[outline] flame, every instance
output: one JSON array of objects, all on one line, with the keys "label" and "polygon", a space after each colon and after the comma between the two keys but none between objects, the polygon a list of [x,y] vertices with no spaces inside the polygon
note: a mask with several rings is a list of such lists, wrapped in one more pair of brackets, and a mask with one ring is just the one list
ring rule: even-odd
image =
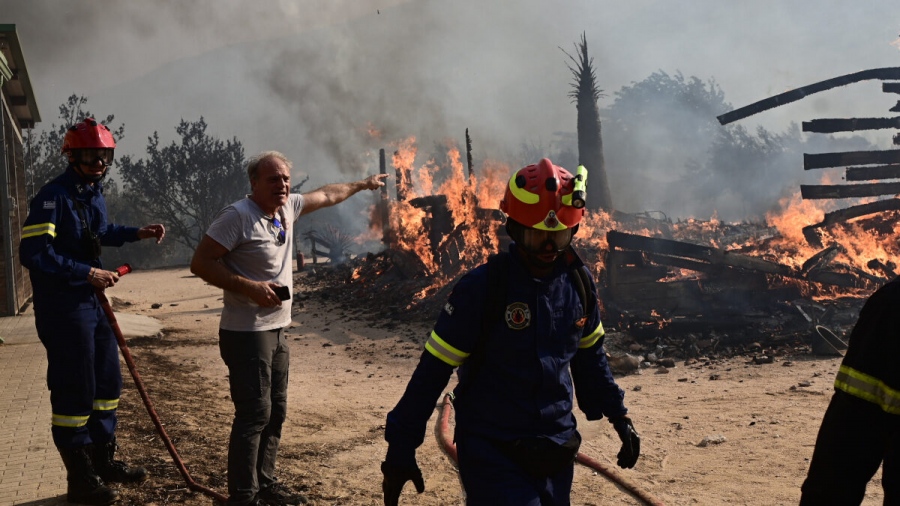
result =
[{"label": "flame", "polygon": [[366,133],[368,137],[372,139],[379,140],[383,139],[383,132],[370,122],[366,126]]},{"label": "flame", "polygon": [[[785,265],[799,272],[809,260],[826,248],[837,244],[839,248],[826,267],[835,272],[857,275],[863,273],[882,279],[896,266],[890,260],[900,256],[900,212],[861,217],[847,222],[818,227],[827,213],[840,207],[832,200],[803,200],[798,194],[780,200],[779,207],[766,215],[763,223],[724,223],[715,212],[709,219],[689,218],[672,222],[662,212],[641,213],[621,222],[616,219],[619,214],[593,210],[586,213],[574,241],[574,246],[600,283],[606,275],[607,231],[618,230],[650,237],[660,237],[723,249]],[[366,211],[372,224],[368,232],[359,237],[360,242],[375,240],[386,226],[391,238],[391,247],[410,253],[421,261],[431,284],[416,293],[411,304],[434,295],[458,274],[485,261],[500,245],[496,212],[513,168],[499,161],[487,160],[470,171],[463,161],[460,149],[453,141],[446,141],[441,149],[446,151],[417,164],[419,152],[415,135],[390,143],[394,149],[392,161],[396,174],[396,198],[386,202],[390,223],[382,223],[381,207],[375,205]],[[850,289],[816,284],[806,280],[768,274],[769,287],[795,286],[807,297],[820,299],[845,295],[865,297],[865,289]],[[685,268],[670,267],[660,282],[700,279],[706,275]],[[811,246],[803,230],[814,225],[824,247]],[[672,322],[655,312],[652,316],[661,329]],[[453,256],[454,269],[446,269],[447,255]],[[832,177],[826,173],[821,176],[822,184],[830,184]],[[440,219],[442,229],[432,230]],[[862,203],[875,199],[858,199]]]}]

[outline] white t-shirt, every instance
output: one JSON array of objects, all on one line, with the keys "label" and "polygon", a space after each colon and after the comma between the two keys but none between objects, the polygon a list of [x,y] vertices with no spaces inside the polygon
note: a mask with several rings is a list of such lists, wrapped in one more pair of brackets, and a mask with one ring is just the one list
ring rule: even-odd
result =
[{"label": "white t-shirt", "polygon": [[[251,199],[245,198],[222,209],[214,219],[206,234],[228,250],[221,260],[233,272],[254,281],[270,281],[289,288],[292,293],[293,281],[292,265],[293,243],[292,227],[303,208],[303,199],[301,194],[290,194],[287,202],[276,214],[285,232],[285,242],[279,245],[276,238],[278,231],[273,222]],[[280,306],[273,308],[262,308],[251,299],[243,294],[224,290],[224,305],[220,322],[220,328],[233,331],[261,331],[286,327],[291,321],[291,300],[283,301]]]}]

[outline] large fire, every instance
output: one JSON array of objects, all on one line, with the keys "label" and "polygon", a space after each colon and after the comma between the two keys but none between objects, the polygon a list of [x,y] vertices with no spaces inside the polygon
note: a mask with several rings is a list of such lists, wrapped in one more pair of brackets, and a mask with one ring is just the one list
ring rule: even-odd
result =
[{"label": "large fire", "polygon": [[[420,260],[433,283],[415,295],[417,299],[433,294],[459,274],[483,262],[501,247],[502,218],[497,211],[509,176],[515,167],[489,159],[469,171],[462,160],[459,149],[452,141],[446,144],[446,152],[439,161],[432,157],[417,165],[418,149],[415,136],[394,143],[391,161],[395,172],[389,180],[395,184],[396,198],[389,199],[390,247],[408,252]],[[804,200],[798,195],[782,200],[780,208],[767,214],[764,223],[744,224],[725,224],[715,216],[707,220],[693,218],[666,223],[668,238],[747,255],[799,270],[822,249],[811,246],[804,236],[803,229],[820,222],[829,208],[820,201]],[[886,277],[884,266],[894,269],[893,260],[900,252],[900,223],[896,212],[856,219],[820,229],[823,247],[833,247],[836,252],[829,258],[831,263],[876,279]],[[648,237],[660,236],[660,230],[652,225],[663,221],[650,219],[633,223],[617,220],[614,213],[595,211],[586,214],[574,245],[601,283],[606,269],[607,231],[616,230]],[[802,282],[805,296],[824,298],[840,295],[863,296],[871,292],[872,285],[861,290],[809,286]],[[697,271],[673,268],[665,281],[675,281],[698,276]],[[769,276],[770,284],[799,283],[796,279],[782,279],[778,276]],[[445,230],[435,233],[436,222],[443,218],[450,220]],[[371,212],[376,225],[382,225],[377,212]],[[381,232],[375,225],[367,238]]]}]

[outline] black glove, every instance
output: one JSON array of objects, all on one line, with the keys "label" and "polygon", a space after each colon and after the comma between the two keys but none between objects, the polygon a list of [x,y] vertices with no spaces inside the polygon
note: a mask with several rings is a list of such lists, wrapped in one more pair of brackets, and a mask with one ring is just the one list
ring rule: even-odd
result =
[{"label": "black glove", "polygon": [[622,416],[610,420],[612,423],[622,442],[622,446],[617,456],[618,457],[617,464],[622,468],[633,468],[637,461],[640,453],[640,438],[636,431],[630,418],[626,416]]},{"label": "black glove", "polygon": [[415,463],[410,467],[398,467],[388,464],[386,461],[381,463],[381,469],[384,476],[382,485],[385,506],[397,506],[402,489],[406,482],[411,480],[415,486],[417,493],[421,494],[426,489],[421,471]]}]

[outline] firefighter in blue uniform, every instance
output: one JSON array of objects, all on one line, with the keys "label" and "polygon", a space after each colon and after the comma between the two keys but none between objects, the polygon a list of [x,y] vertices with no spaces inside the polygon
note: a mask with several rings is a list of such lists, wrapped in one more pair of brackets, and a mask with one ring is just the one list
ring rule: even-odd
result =
[{"label": "firefighter in blue uniform", "polygon": [[867,300],[850,335],[848,347],[834,383],[835,391],[821,423],[807,477],[802,486],[801,506],[841,506],[861,504],[868,483],[881,465],[884,505],[900,505],[900,367],[896,364],[900,350],[900,278],[896,278],[879,289]]},{"label": "firefighter in blue uniform", "polygon": [[81,504],[109,504],[118,500],[118,493],[103,482],[139,482],[148,478],[145,468],[132,468],[113,458],[116,447],[116,414],[122,383],[116,338],[94,292],[111,287],[119,280],[117,272],[103,269],[100,259],[100,246],[118,246],[141,239],[154,238],[160,243],[165,233],[164,225],[154,224],[139,228],[109,224],[101,183],[113,159],[115,142],[108,128],[91,118],[87,118],[66,130],[62,150],[68,159],[68,166],[63,174],[41,188],[31,202],[19,249],[20,263],[29,270],[33,291],[35,323],[39,337],[47,352],[48,366],[47,381],[51,394],[53,440],[67,469],[67,497],[70,502]]},{"label": "firefighter in blue uniform", "polygon": [[[547,158],[516,172],[510,180],[500,209],[507,214],[507,231],[514,242],[499,271],[506,287],[498,306],[488,299],[497,275],[490,274],[492,260],[465,275],[457,282],[431,333],[419,363],[396,407],[388,414],[385,435],[389,448],[382,464],[384,501],[387,506],[397,505],[404,483],[411,480],[419,493],[424,492],[424,480],[416,461],[415,450],[423,442],[427,422],[454,369],[459,366],[459,384],[454,391],[455,431],[460,477],[468,505],[568,505],[580,438],[573,413],[573,395],[589,421],[608,417],[623,442],[617,461],[622,468],[633,468],[639,456],[640,441],[623,403],[624,395],[610,372],[602,344],[604,333],[596,300],[596,286],[570,245],[584,213],[583,201],[572,203],[577,179]],[[594,304],[584,305],[576,284],[580,278]]]}]

